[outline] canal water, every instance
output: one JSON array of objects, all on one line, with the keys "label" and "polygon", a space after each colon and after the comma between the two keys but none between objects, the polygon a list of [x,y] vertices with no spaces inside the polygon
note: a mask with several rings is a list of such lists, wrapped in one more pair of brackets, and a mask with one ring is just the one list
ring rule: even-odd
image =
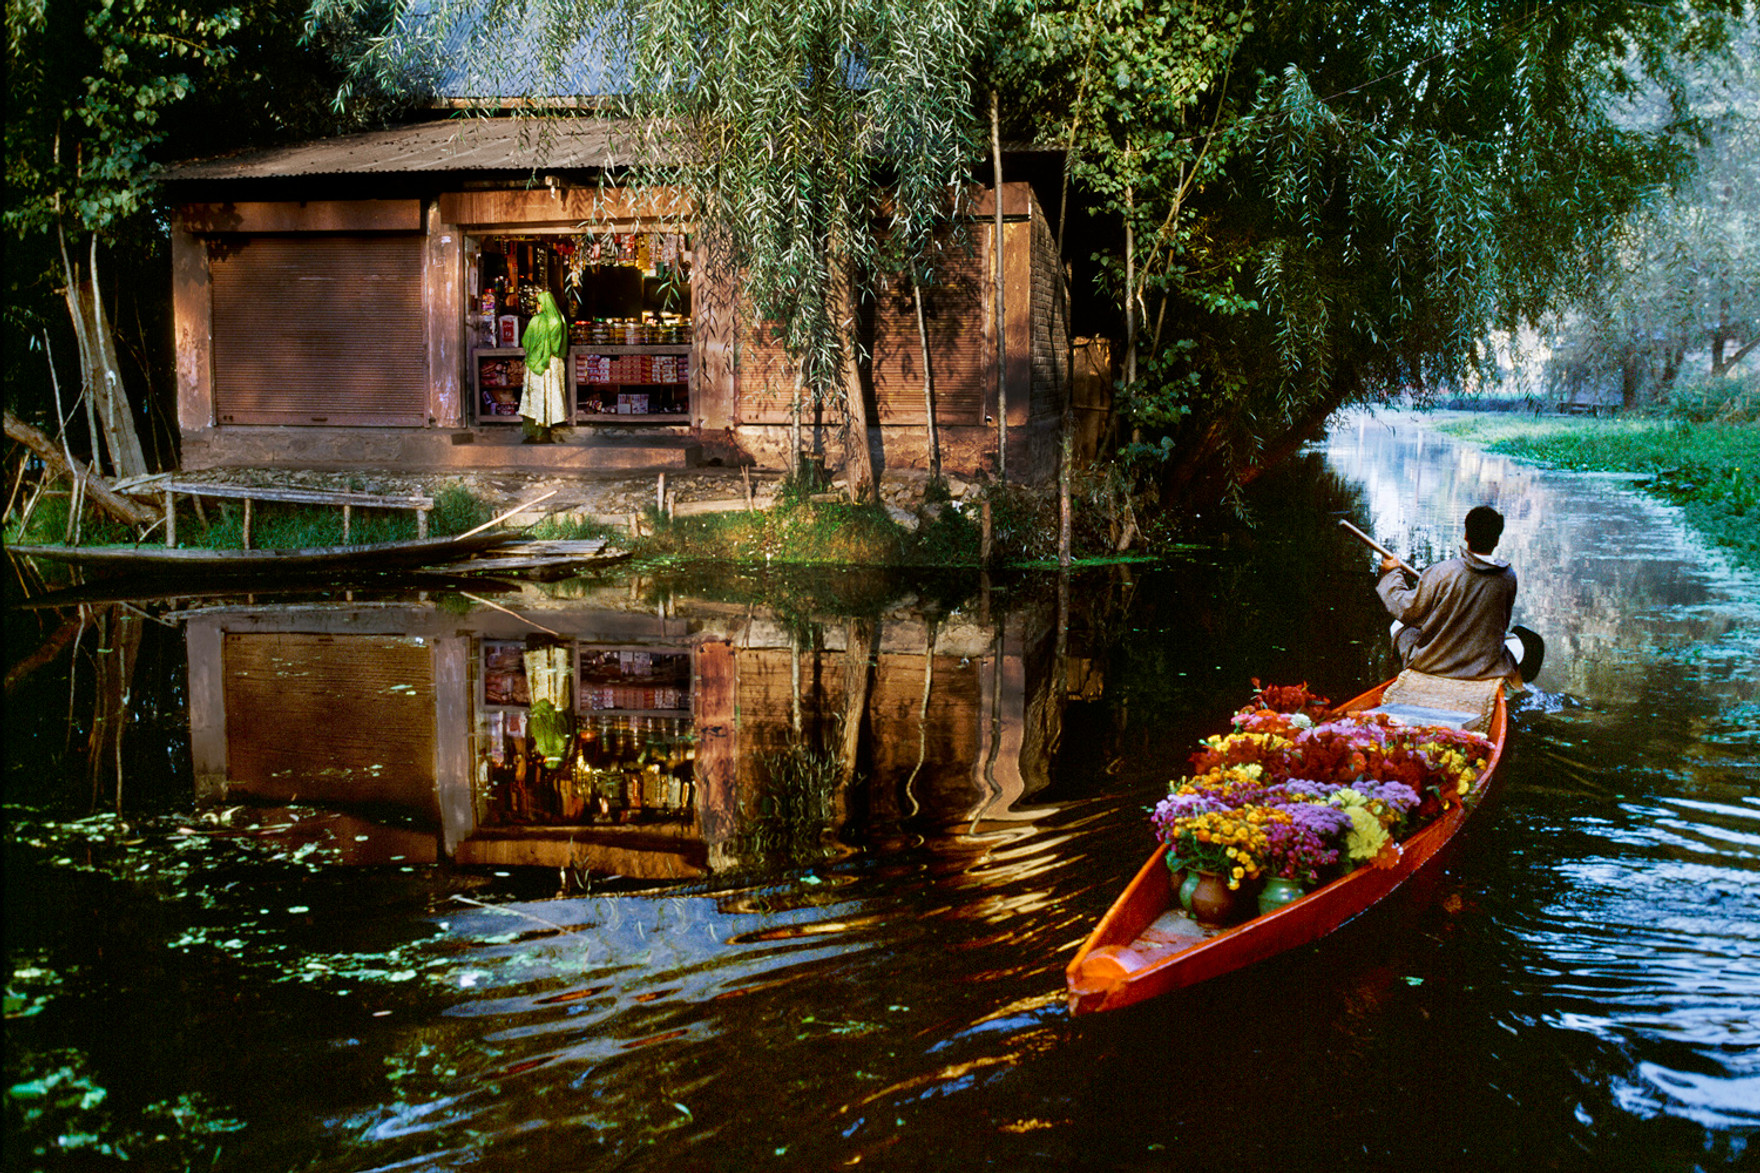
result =
[{"label": "canal water", "polygon": [[[1754,1161],[1760,1099],[1760,582],[1730,568],[1626,480],[1539,470],[1458,445],[1402,417],[1361,414],[1254,494],[1252,523],[1162,565],[988,577],[619,573],[549,584],[454,583],[54,601],[8,613],[5,1168],[287,1170],[1361,1169],[1732,1168]],[[1548,638],[1546,671],[1516,711],[1502,799],[1479,814],[1432,903],[1378,908],[1320,944],[1124,1012],[1070,1018],[1062,967],[1151,847],[1145,811],[1261,678],[1345,697],[1393,669],[1366,553],[1334,525],[1345,516],[1419,563],[1452,554],[1465,509],[1484,501],[1510,519],[1501,549],[1522,576],[1516,619]]]}]

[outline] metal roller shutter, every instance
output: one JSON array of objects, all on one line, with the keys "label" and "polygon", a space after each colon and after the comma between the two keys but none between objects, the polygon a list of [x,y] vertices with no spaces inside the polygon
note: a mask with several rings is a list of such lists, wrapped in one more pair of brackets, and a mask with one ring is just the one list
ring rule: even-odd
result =
[{"label": "metal roller shutter", "polygon": [[217,417],[221,424],[369,426],[421,426],[427,422],[427,356],[422,272],[423,236],[411,234],[352,236],[302,234],[218,239],[211,244],[213,371]]},{"label": "metal roller shutter", "polygon": [[229,785],[263,799],[356,805],[388,804],[432,815],[435,801],[436,724],[433,655],[425,640],[391,636],[335,636],[294,633],[227,633],[223,642]]}]

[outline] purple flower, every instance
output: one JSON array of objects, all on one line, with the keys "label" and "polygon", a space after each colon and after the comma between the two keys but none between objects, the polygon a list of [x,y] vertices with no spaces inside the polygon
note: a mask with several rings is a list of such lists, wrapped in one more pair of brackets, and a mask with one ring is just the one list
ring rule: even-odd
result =
[{"label": "purple flower", "polygon": [[1411,788],[1403,783],[1393,781],[1380,783],[1364,780],[1353,785],[1352,789],[1363,795],[1365,799],[1382,802],[1394,812],[1402,815],[1418,805],[1420,800],[1419,795]]},{"label": "purple flower", "polygon": [[1352,823],[1349,815],[1338,808],[1317,803],[1304,802],[1290,804],[1284,808],[1291,816],[1293,826],[1309,833],[1321,840],[1327,840],[1342,837],[1351,829]]}]

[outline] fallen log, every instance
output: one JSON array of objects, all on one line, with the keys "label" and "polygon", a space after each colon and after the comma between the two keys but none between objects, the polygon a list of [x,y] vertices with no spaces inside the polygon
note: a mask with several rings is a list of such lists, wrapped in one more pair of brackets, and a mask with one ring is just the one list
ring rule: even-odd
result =
[{"label": "fallen log", "polygon": [[151,507],[132,501],[115,492],[105,478],[93,472],[76,457],[69,456],[45,433],[7,411],[3,414],[5,436],[24,445],[40,458],[51,473],[74,480],[84,480],[87,500],[129,526],[149,527],[162,519],[160,513]]}]

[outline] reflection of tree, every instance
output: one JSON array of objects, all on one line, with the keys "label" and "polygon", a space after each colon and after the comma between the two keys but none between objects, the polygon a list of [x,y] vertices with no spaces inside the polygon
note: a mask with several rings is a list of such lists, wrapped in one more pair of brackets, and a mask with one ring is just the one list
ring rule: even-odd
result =
[{"label": "reflection of tree", "polygon": [[836,754],[798,741],[759,755],[757,784],[741,797],[739,829],[730,842],[730,852],[745,868],[763,871],[808,865],[825,858],[824,833],[833,820],[836,797],[842,788],[842,766]]},{"label": "reflection of tree", "polygon": [[[72,650],[68,666],[64,753],[71,752],[83,724],[84,731],[83,762],[93,810],[102,802],[105,782],[114,781],[114,806],[120,812],[125,775],[124,736],[133,718],[134,676],[141,656],[144,628],[143,613],[128,604],[84,605],[51,633],[36,651],[18,661],[6,673],[6,693],[9,700],[35,672]],[[84,694],[81,666],[88,658],[93,668],[89,698]],[[89,702],[90,720],[83,720],[85,703]]]}]

